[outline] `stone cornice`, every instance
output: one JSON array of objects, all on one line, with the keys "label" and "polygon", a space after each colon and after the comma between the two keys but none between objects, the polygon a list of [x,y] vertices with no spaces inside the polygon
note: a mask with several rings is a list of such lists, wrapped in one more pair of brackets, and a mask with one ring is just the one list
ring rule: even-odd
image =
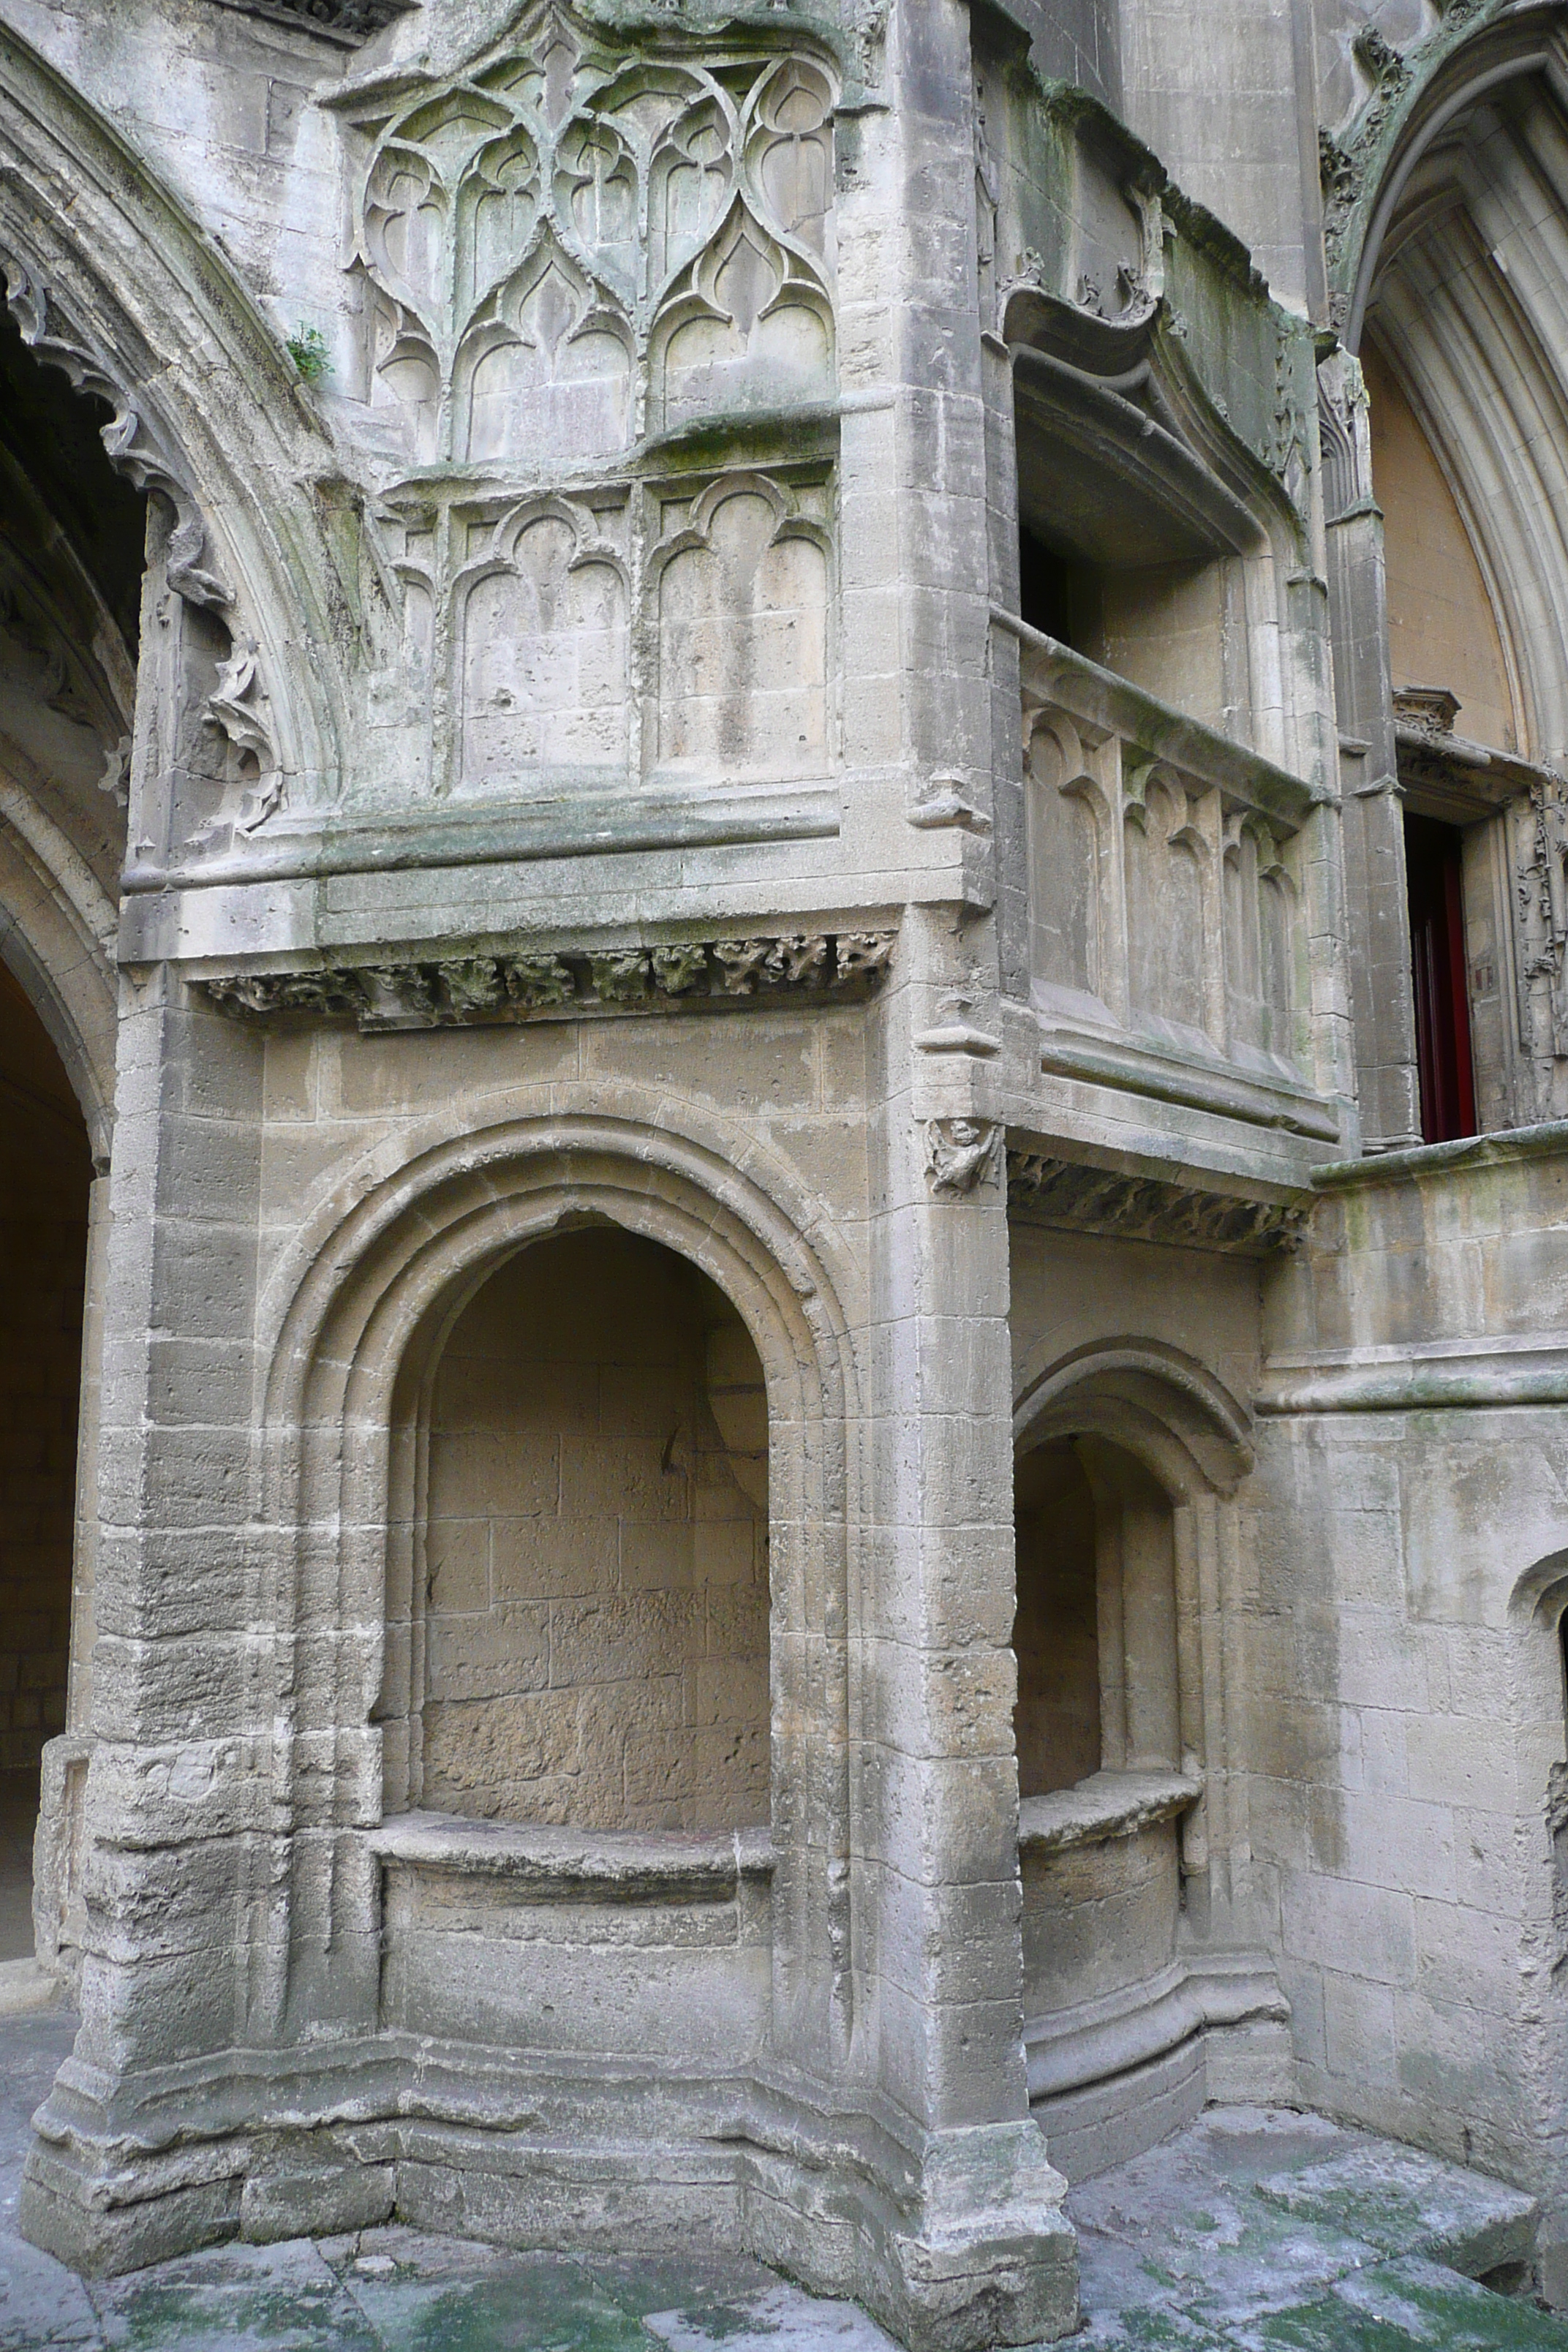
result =
[{"label": "stone cornice", "polygon": [[634,1012],[673,1012],[786,1001],[857,1001],[873,992],[887,970],[896,935],[888,929],[725,938],[645,948],[564,948],[554,951],[481,953],[382,963],[320,964],[302,969],[209,975],[195,982],[222,1010],[252,1019],[353,1019],[363,1030],[426,1029]]},{"label": "stone cornice", "polygon": [[1036,1151],[1011,1149],[1006,1156],[1009,1211],[1026,1215],[1032,1222],[1105,1235],[1256,1257],[1295,1248],[1302,1235],[1310,1211],[1295,1202],[1241,1197],[1165,1180],[1105,1170]]}]

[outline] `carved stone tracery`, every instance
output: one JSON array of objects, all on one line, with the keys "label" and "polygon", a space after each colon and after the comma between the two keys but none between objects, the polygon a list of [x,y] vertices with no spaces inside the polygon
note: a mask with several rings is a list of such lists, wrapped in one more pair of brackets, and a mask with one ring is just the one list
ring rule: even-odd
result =
[{"label": "carved stone tracery", "polygon": [[[829,762],[828,623],[835,331],[832,119],[839,90],[832,55],[763,26],[700,41],[676,19],[617,41],[590,11],[537,0],[503,40],[457,74],[363,82],[340,102],[365,142],[356,188],[353,268],[366,287],[366,390],[392,473],[382,517],[405,607],[403,646],[375,689],[412,733],[434,711],[434,745],[404,760],[410,786],[499,799],[618,784],[627,774],[819,775]],[[721,422],[747,425],[753,455],[671,479],[661,437]],[[776,455],[768,456],[761,420],[777,420]]]},{"label": "carved stone tracery", "polygon": [[356,264],[374,291],[373,396],[404,414],[418,459],[491,462],[508,455],[572,462],[628,447],[646,430],[728,404],[775,407],[802,394],[824,398],[832,387],[832,111],[837,95],[826,60],[758,45],[711,66],[687,42],[633,55],[610,51],[553,0],[474,69],[384,104],[371,91],[351,102],[372,147],[357,199]]}]

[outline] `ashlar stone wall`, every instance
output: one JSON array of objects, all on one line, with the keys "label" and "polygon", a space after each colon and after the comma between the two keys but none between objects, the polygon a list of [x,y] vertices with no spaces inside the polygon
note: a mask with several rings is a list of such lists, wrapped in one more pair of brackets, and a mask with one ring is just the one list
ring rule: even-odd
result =
[{"label": "ashlar stone wall", "polygon": [[702,1830],[765,1822],[768,1806],[768,1614],[765,1453],[731,1454],[716,1419],[709,1382],[721,1383],[720,1410],[763,1399],[762,1366],[734,1310],[704,1276],[658,1244],[595,1227],[541,1242],[501,1266],[459,1315],[439,1362],[430,1407],[426,1560],[427,1603],[423,1803],[455,1813],[596,1829]]}]

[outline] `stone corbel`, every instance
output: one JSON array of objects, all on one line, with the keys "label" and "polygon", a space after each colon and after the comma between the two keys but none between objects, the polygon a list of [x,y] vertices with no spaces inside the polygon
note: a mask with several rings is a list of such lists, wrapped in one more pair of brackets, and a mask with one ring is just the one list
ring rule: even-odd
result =
[{"label": "stone corbel", "polygon": [[907,808],[907,819],[910,825],[922,830],[959,827],[983,835],[992,832],[992,820],[969,796],[963,778],[942,773],[931,778],[928,789]]},{"label": "stone corbel", "polygon": [[854,79],[864,94],[869,97],[881,91],[887,38],[892,10],[892,0],[851,0],[847,25]]},{"label": "stone corbel", "polygon": [[932,1118],[924,1123],[924,1161],[928,1186],[934,1198],[948,1200],[964,1199],[998,1180],[1002,1164],[1003,1129],[997,1122],[962,1116]]}]

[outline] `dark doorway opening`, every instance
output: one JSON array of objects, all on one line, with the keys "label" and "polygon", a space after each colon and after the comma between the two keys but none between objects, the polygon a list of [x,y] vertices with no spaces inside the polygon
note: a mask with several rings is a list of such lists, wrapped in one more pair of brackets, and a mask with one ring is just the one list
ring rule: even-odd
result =
[{"label": "dark doorway opening", "polygon": [[1405,835],[1423,1139],[1436,1143],[1474,1135],[1476,1124],[1464,919],[1461,835],[1458,828],[1426,817],[1405,814]]}]

